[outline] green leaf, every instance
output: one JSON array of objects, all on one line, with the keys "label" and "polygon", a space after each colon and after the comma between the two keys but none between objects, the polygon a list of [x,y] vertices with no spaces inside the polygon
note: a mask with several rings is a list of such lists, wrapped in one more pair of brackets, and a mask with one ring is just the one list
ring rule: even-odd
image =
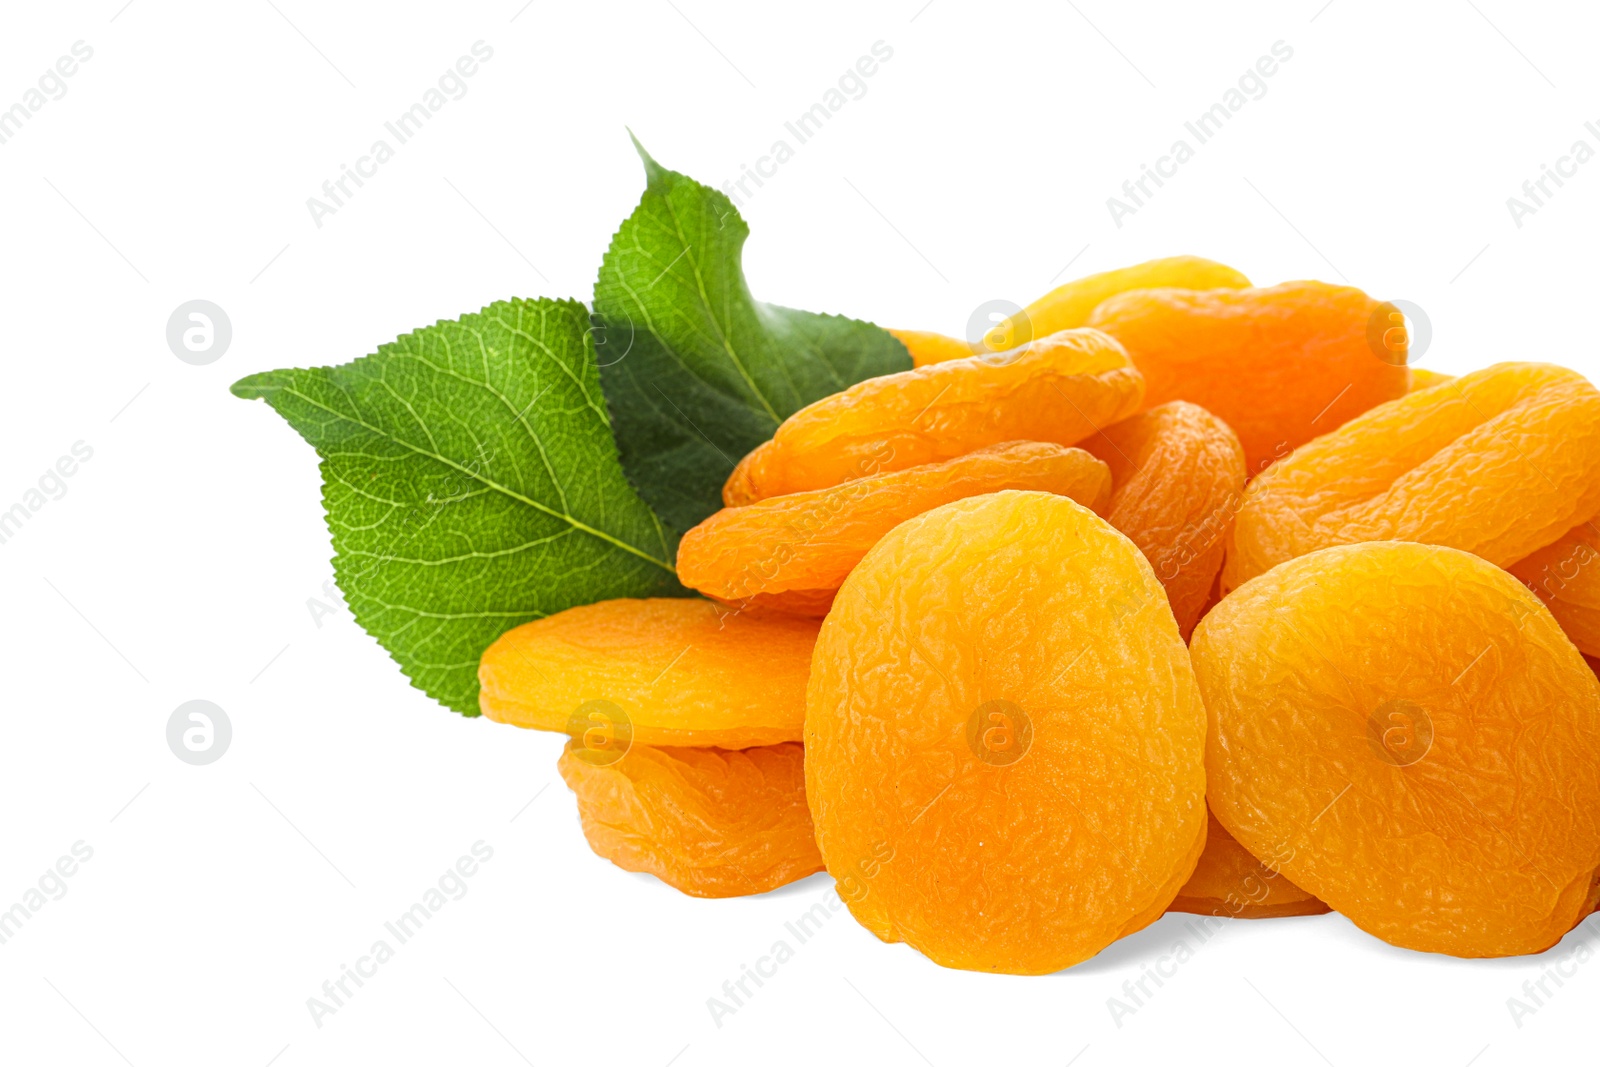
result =
[{"label": "green leaf", "polygon": [[509,301],[407,335],[352,363],[332,367],[270,371],[243,379],[231,387],[238,397],[266,399],[320,454],[325,508],[335,550],[334,571],[355,618],[390,653],[415,685],[462,715],[478,715],[477,666],[481,652],[500,634],[521,623],[574,606],[610,598],[684,594],[672,567],[676,542],[630,487],[621,468],[601,394],[586,309],[577,301]]},{"label": "green leaf", "polygon": [[781,420],[804,406],[868,377],[911,369],[911,360],[901,342],[868,322],[763,304],[750,296],[740,261],[749,229],[726,195],[658,165],[639,147],[649,183],[640,204],[615,235],[601,267],[594,298],[604,335],[596,340],[603,382],[625,471],[642,496],[668,524],[684,532],[721,506],[720,489],[733,467],[747,452],[771,437]]}]

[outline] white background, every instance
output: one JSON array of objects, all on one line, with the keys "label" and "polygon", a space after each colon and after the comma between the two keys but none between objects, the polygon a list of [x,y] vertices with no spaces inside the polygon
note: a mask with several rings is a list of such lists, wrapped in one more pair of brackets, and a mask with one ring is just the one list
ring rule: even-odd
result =
[{"label": "white background", "polygon": [[[346,361],[405,331],[515,294],[588,297],[603,249],[644,186],[625,125],[666,165],[714,184],[736,177],[880,39],[894,56],[742,209],[753,230],[745,265],[758,298],[959,334],[973,308],[994,297],[1025,303],[1064,279],[1161,255],[1196,252],[1241,268],[1260,284],[1317,276],[1420,304],[1435,331],[1424,365],[1457,372],[1504,359],[1549,359],[1593,371],[1599,160],[1517,228],[1505,202],[1600,119],[1593,10],[1492,0],[1189,5],[962,3],[483,2],[430,5],[98,0],[9,6],[0,44],[0,108],[15,102],[79,39],[95,54],[0,152],[5,387],[0,390],[0,509],[11,506],[80,439],[93,456],[0,552],[5,721],[0,756],[0,909],[16,902],[78,840],[94,853],[0,953],[0,1061],[19,1064],[676,1063],[1110,1064],[1203,1056],[1291,1064],[1513,1064],[1591,1054],[1600,963],[1569,961],[1564,986],[1517,1026],[1506,1001],[1571,951],[1573,939],[1543,958],[1472,962],[1389,949],[1336,916],[1229,924],[1119,1026],[1106,1005],[1188,934],[1173,916],[1067,973],[1034,980],[943,971],[904,946],[883,946],[841,913],[719,1028],[705,1006],[828,888],[823,875],[758,899],[697,901],[593,857],[554,766],[561,739],[447,713],[415,690],[343,609],[312,618],[331,572],[314,455],[267,407],[231,398],[228,383],[255,370]],[[479,839],[495,852],[456,900],[319,1029],[305,1005]],[[453,102],[320,229],[305,205],[480,38],[495,53]],[[1148,205],[1116,227],[1104,204],[1281,39],[1294,56]],[[163,336],[171,310],[194,297],[218,302],[234,324],[232,348],[209,367],[180,363]],[[213,766],[190,767],[167,750],[164,725],[177,704],[215,700],[233,720],[232,748]]]}]

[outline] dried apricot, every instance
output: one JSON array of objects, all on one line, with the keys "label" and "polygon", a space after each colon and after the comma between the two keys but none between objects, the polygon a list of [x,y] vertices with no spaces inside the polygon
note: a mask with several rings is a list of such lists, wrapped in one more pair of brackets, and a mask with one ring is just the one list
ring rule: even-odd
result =
[{"label": "dried apricot", "polygon": [[823,869],[804,793],[803,747],[796,742],[741,750],[634,746],[617,762],[588,762],[580,742],[570,740],[557,765],[561,776],[576,795],[583,832],[594,852],[625,870],[649,873],[687,894],[700,897],[731,897],[765,892]]},{"label": "dried apricot", "polygon": [[1411,367],[1410,372],[1410,380],[1407,392],[1415,392],[1455,380],[1455,376],[1419,367]]},{"label": "dried apricot", "polygon": [[1400,539],[1465,549],[1503,567],[1514,563],[1600,511],[1600,393],[1576,372],[1547,364],[1503,363],[1379,406],[1333,432],[1308,443],[1253,482],[1237,515],[1223,574],[1225,591],[1281,562],[1325,546],[1373,540]]},{"label": "dried apricot", "polygon": [[1252,476],[1305,442],[1336,427],[1374,405],[1404,395],[1410,379],[1406,368],[1377,357],[1368,339],[1368,323],[1383,306],[1356,288],[1306,281],[1261,288],[1194,290],[1164,288],[1121,293],[1098,306],[1087,323],[1119,339],[1147,381],[1146,407],[1180,399],[1196,402],[1225,421],[1238,434]]},{"label": "dried apricot", "polygon": [[1283,874],[1372,934],[1402,947],[1474,957],[1542,952],[1595,907],[1600,859],[1600,683],[1538,599],[1506,572],[1465,551],[1406,542],[1380,541],[1327,548],[1284,563],[1231,593],[1196,627],[1191,652],[1210,721],[1206,754],[1208,799],[1218,820],[1255,856],[1271,856]]},{"label": "dried apricot", "polygon": [[684,535],[676,562],[680,581],[708,596],[740,606],[822,615],[827,611],[839,586],[871,547],[900,522],[954,500],[1006,489],[1037,490],[1067,496],[1102,514],[1111,498],[1112,476],[1106,464],[1083,450],[1038,442],[1013,442],[980,450],[943,462],[873,475],[838,486],[772,497],[747,506],[721,510]]},{"label": "dried apricot", "polygon": [[1151,566],[1128,540],[1089,510],[1066,498],[1044,493],[1008,491],[950,503],[903,523],[879,541],[845,581],[819,635],[806,702],[807,793],[822,855],[857,920],[886,942],[902,940],[944,966],[1022,974],[1052,972],[1082,960],[1159,916],[1191,873],[1204,844],[1204,714],[1185,647]]},{"label": "dried apricot", "polygon": [[738,506],[776,495],[830,487],[871,474],[942,461],[989,445],[1024,440],[1070,445],[1138,410],[1143,393],[1142,380],[1119,344],[1097,330],[1075,330],[1058,333],[1008,352],[945,362],[866,380],[805,407],[780,424],[773,439],[747,455],[730,476],[724,490],[725,504]]},{"label": "dried apricot", "polygon": [[990,331],[984,338],[984,346],[990,350],[1011,347],[1063,330],[1091,325],[1091,315],[1098,306],[1111,297],[1133,290],[1162,289],[1204,290],[1249,287],[1251,281],[1241,272],[1217,262],[1194,256],[1176,256],[1157,259],[1076,279],[1053,290]]},{"label": "dried apricot", "polygon": [[646,745],[712,746],[734,749],[799,740],[803,723],[806,679],[819,624],[815,619],[744,616],[705,599],[616,599],[574,608],[521,625],[501,636],[482,656],[479,672],[481,709],[491,719],[524,727],[609,738],[623,751],[631,743]]},{"label": "dried apricot", "polygon": [[932,332],[890,330],[907,348],[916,366],[1014,348],[1035,338],[1086,325],[1095,307],[1110,297],[1129,290],[1168,287],[1198,289],[1250,286],[1249,280],[1243,274],[1227,266],[1200,257],[1180,256],[1163,258],[1080,278],[1060,286],[988,330],[977,343]]},{"label": "dried apricot", "polygon": [[1107,520],[1136,544],[1148,559],[1165,588],[1182,635],[1187,638],[1201,614],[1223,562],[1227,536],[1245,487],[1245,459],[1237,438],[1225,423],[1197,405],[1177,400],[1124,420],[1084,440],[1080,446],[1108,464],[1115,485]]},{"label": "dried apricot", "polygon": [[979,350],[966,340],[928,331],[889,330],[905,346],[916,367],[949,360],[969,357]]},{"label": "dried apricot", "polygon": [[[722,494],[725,507],[747,506],[762,499],[763,491],[753,480],[753,472],[758,466],[765,468],[776,447],[770,438],[747,454],[736,463],[724,485]],[[853,477],[864,477],[879,471],[879,466],[871,461],[857,465],[859,472]]]},{"label": "dried apricot", "polygon": [[1331,910],[1327,905],[1293,884],[1272,865],[1262,862],[1240,845],[1208,810],[1208,825],[1205,848],[1192,875],[1167,910],[1244,919],[1268,918],[1322,914]]},{"label": "dried apricot", "polygon": [[1569,638],[1586,655],[1600,655],[1600,527],[1600,523],[1586,520],[1557,540],[1511,566],[1509,570],[1543,601]]},{"label": "dried apricot", "polygon": [[[1220,601],[1222,596],[1221,583],[1221,571],[1214,580],[1207,599],[1200,612],[1200,618],[1204,618]],[[1189,634],[1192,638],[1192,629]]]}]

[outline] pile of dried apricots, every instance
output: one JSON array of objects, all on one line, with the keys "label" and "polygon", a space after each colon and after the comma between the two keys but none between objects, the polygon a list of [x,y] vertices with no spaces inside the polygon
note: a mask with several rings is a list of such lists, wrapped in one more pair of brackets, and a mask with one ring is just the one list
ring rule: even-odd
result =
[{"label": "pile of dried apricots", "polygon": [[1022,974],[1049,973],[1082,961],[1172,909],[1251,919],[1337,911],[1392,945],[1473,958],[1542,952],[1594,910],[1600,897],[1600,683],[1587,657],[1600,649],[1600,393],[1578,373],[1546,363],[1502,363],[1454,379],[1408,367],[1401,314],[1352,287],[1298,281],[1260,289],[1222,264],[1181,256],[1085,278],[1057,289],[974,342],[900,331],[916,368],[865,381],[796,412],[731,472],[721,509],[681,539],[678,576],[703,599],[615,600],[572,609],[507,632],[481,658],[482,709],[491,719],[570,735],[559,764],[595,853],[700,897],[757,894],[826,868],[856,919],[884,941],[904,941],[943,966]]}]

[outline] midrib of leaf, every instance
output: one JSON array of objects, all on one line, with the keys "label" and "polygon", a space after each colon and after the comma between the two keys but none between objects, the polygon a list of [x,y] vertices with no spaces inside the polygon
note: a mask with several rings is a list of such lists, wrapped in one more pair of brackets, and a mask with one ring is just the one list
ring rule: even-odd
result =
[{"label": "midrib of leaf", "polygon": [[760,402],[775,426],[783,421],[754,380],[728,338],[728,332],[718,317],[707,292],[703,274],[684,232],[677,212],[669,196],[662,197],[673,222],[674,231],[688,258],[702,305],[708,317],[717,330],[722,348],[752,392]]},{"label": "midrib of leaf", "polygon": [[[594,528],[569,514],[553,509],[477,473],[436,452],[424,449],[371,425],[364,420],[339,412],[290,386],[284,386],[285,391],[317,409],[324,411],[335,419],[356,425],[379,437],[393,442],[445,465],[512,499],[559,520],[566,522],[576,529],[658,566],[675,575],[675,567],[605,532]],[[418,422],[431,441],[432,436],[419,417]]]}]

